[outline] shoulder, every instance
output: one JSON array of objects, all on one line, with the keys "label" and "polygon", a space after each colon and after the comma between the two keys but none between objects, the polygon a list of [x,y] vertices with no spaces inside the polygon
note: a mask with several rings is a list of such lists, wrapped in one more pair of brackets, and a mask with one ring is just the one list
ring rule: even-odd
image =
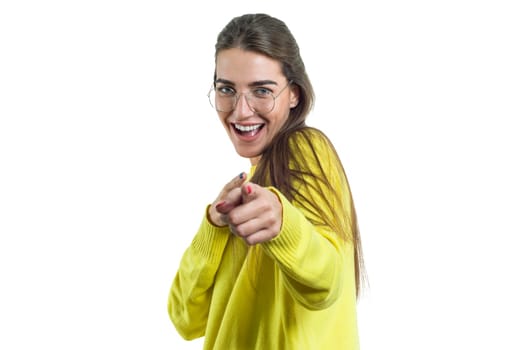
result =
[{"label": "shoulder", "polygon": [[339,163],[339,159],[336,151],[331,141],[321,130],[310,127],[306,127],[296,131],[290,136],[289,145],[294,157],[298,160],[302,160],[311,163],[311,160],[320,165],[323,163]]},{"label": "shoulder", "polygon": [[327,149],[334,149],[328,137],[320,130],[315,128],[310,127],[306,127],[295,131],[290,137],[289,141],[292,148],[311,149],[315,151],[327,151]]}]

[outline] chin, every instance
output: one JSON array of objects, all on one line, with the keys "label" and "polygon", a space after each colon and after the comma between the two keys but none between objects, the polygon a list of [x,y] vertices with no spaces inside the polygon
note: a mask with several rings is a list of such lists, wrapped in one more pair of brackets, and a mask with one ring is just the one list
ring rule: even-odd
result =
[{"label": "chin", "polygon": [[238,155],[244,158],[248,158],[251,159],[260,156],[261,152],[247,150],[245,149],[236,149]]}]

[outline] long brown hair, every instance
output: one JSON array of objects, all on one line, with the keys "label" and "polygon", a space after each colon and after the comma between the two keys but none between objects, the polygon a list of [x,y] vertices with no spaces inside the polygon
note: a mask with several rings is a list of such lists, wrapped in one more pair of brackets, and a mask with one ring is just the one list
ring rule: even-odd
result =
[{"label": "long brown hair", "polygon": [[[219,34],[215,48],[215,59],[221,50],[237,48],[262,54],[281,62],[283,75],[299,89],[299,103],[290,112],[286,121],[271,143],[263,152],[251,181],[263,186],[275,186],[288,200],[306,203],[301,206],[309,213],[308,218],[316,225],[329,226],[342,240],[353,243],[354,253],[356,292],[359,296],[364,269],[359,230],[351,193],[349,206],[341,202],[341,198],[320,166],[321,162],[314,148],[312,137],[320,136],[333,151],[337,159],[337,165],[350,191],[346,175],[335,150],[329,140],[320,130],[307,126],[305,121],[314,104],[315,95],[304,65],[297,42],[287,26],[283,21],[265,14],[246,14],[232,19]],[[292,149],[300,139],[309,146],[321,172],[314,173],[302,166],[306,161],[303,152],[293,152]],[[328,188],[332,196],[321,196],[325,201],[322,206],[310,200],[307,196],[291,184],[304,184],[310,193],[323,193]],[[323,208],[331,208],[332,212],[337,211],[337,203],[341,203],[341,208],[349,208],[348,215],[342,217],[324,212]]]}]

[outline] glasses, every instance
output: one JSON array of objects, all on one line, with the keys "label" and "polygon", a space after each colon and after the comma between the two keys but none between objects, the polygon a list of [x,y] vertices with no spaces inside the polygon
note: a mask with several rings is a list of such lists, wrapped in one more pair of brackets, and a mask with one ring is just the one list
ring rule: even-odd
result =
[{"label": "glasses", "polygon": [[277,95],[273,95],[269,89],[264,87],[255,87],[250,92],[244,93],[236,93],[234,89],[228,86],[223,86],[217,87],[213,85],[208,94],[208,98],[211,106],[219,112],[231,113],[236,107],[236,105],[242,95],[244,95],[250,108],[253,112],[263,114],[271,112],[275,106],[275,101],[281,94],[292,82],[291,79],[287,84]]}]

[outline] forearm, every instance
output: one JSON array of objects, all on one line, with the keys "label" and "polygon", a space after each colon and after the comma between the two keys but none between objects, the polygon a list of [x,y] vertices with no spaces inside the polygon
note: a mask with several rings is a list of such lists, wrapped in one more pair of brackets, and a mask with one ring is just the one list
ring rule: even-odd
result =
[{"label": "forearm", "polygon": [[180,262],[178,270],[171,287],[168,300],[168,312],[173,323],[181,335],[187,339],[193,339],[202,336],[206,325],[208,312],[216,273],[221,261],[224,250],[230,235],[227,227],[218,227],[210,224],[205,215],[198,231],[191,244],[185,252]]},{"label": "forearm", "polygon": [[288,290],[301,304],[310,309],[320,309],[328,307],[336,300],[340,293],[343,268],[344,253],[342,243],[335,234],[312,224],[299,209],[295,207],[276,190],[272,189],[279,197],[283,205],[283,221],[281,231],[277,237],[263,244],[264,249],[276,262],[283,273]]}]

